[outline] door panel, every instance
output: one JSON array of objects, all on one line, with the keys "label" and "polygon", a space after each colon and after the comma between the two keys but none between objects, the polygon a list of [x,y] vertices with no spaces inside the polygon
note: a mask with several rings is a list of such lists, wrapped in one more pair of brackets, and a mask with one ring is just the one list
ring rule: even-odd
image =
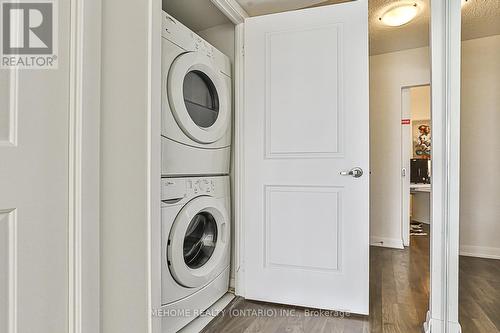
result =
[{"label": "door panel", "polygon": [[[269,33],[266,37],[266,65],[267,70],[266,89],[266,157],[270,158],[291,157],[312,157],[337,155],[340,151],[341,131],[339,131],[340,105],[339,90],[342,86],[342,77],[339,72],[339,32],[341,28],[337,25],[309,29],[311,28]],[[310,51],[319,49],[323,51],[316,53]]]},{"label": "door panel", "polygon": [[[303,269],[323,271],[338,271],[340,267],[339,257],[341,250],[339,238],[341,221],[339,201],[342,193],[335,187],[280,186],[266,186],[265,201],[266,212],[265,225],[266,246],[265,254],[266,260],[265,265],[269,267],[283,267],[289,269]],[[315,212],[315,219],[310,219],[310,212]]]},{"label": "door panel", "polygon": [[[341,310],[364,314],[368,314],[369,258],[369,196],[368,41],[367,0],[361,0],[337,5],[251,18],[245,22],[245,108],[243,124],[244,166],[244,190],[245,298],[317,308]],[[365,171],[362,177],[343,176],[339,173],[354,167],[360,167]]]},{"label": "door panel", "polygon": [[17,111],[15,107],[16,96],[18,92],[17,87],[17,78],[18,76],[16,71],[3,70],[3,72],[0,76],[0,146],[8,146],[15,145],[16,135],[16,125],[15,120]]},{"label": "door panel", "polygon": [[40,333],[68,332],[68,284],[69,278],[68,255],[68,217],[69,113],[70,102],[69,93],[69,57],[70,1],[56,1],[58,17],[58,69],[24,69],[19,71],[0,69],[0,262],[0,332],[19,333],[35,332]]}]

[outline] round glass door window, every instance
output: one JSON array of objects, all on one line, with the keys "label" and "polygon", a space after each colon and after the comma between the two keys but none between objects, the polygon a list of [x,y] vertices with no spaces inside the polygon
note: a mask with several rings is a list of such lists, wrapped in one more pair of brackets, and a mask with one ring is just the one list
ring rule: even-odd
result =
[{"label": "round glass door window", "polygon": [[187,73],[184,79],[183,88],[184,101],[189,115],[196,125],[202,128],[207,128],[213,125],[217,120],[219,112],[219,97],[214,84],[206,74],[200,71],[195,70]]},{"label": "round glass door window", "polygon": [[200,212],[192,219],[186,231],[183,246],[184,261],[189,268],[196,269],[204,265],[210,258],[215,250],[217,239],[217,224],[213,216],[207,212]]}]

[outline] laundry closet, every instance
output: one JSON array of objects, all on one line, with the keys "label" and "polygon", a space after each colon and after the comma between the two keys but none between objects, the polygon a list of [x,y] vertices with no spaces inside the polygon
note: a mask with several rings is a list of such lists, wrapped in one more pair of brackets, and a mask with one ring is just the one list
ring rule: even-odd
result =
[{"label": "laundry closet", "polygon": [[222,310],[235,296],[229,292],[231,276],[234,285],[234,269],[230,268],[234,229],[232,215],[231,180],[232,132],[234,112],[233,84],[235,27],[210,1],[163,0],[162,25],[162,38],[161,173],[161,238],[156,240],[161,243],[161,252],[152,254],[160,257],[161,267],[161,320],[162,332],[176,332],[181,329],[188,330],[203,327],[210,317],[201,315],[206,311]]}]

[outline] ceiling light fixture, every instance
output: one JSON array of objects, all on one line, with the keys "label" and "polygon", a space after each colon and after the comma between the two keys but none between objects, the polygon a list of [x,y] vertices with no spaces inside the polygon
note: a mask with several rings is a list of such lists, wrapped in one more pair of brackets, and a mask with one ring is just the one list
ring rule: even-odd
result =
[{"label": "ceiling light fixture", "polygon": [[405,4],[399,5],[391,8],[384,13],[379,19],[384,25],[395,27],[403,25],[409,22],[415,18],[418,13],[419,9],[416,3],[411,4],[410,2]]}]

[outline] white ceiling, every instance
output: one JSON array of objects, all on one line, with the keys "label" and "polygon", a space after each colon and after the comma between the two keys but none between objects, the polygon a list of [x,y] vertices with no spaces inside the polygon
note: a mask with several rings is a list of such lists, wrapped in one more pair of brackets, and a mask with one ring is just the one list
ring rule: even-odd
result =
[{"label": "white ceiling", "polygon": [[[429,0],[369,0],[370,53],[372,55],[426,46],[429,44]],[[500,34],[500,0],[469,0],[462,8],[463,16],[462,39],[465,40]],[[209,0],[162,0],[163,9],[194,31],[200,31],[217,25],[231,23]],[[326,5],[349,1],[350,0],[235,0],[252,16],[261,15],[310,7]],[[399,1],[404,2],[417,3],[421,11],[417,18],[407,24],[400,27],[389,27],[381,25],[378,19],[388,6]]]},{"label": "white ceiling", "polygon": [[199,31],[222,24],[230,23],[229,19],[217,9],[210,0],[162,0],[162,9],[174,17],[185,25],[190,29],[194,31]]},{"label": "white ceiling", "polygon": [[488,36],[500,34],[500,0],[469,0],[463,7],[462,12],[462,39],[465,40]]},{"label": "white ceiling", "polygon": [[306,7],[325,2],[325,0],[236,0],[245,10],[250,16],[255,16],[286,11],[293,10]]},{"label": "white ceiling", "polygon": [[[429,0],[369,0],[370,44],[370,54],[372,55],[419,47],[429,45]],[[500,34],[500,0],[469,0],[463,7],[463,23],[462,36],[464,40]],[[348,1],[349,0],[237,0],[246,11],[252,16],[267,14],[314,6],[331,4]],[[412,3],[417,2],[422,10],[417,18],[411,22],[400,27],[387,27],[380,24],[378,18],[385,10],[387,6],[398,1],[408,1]]]},{"label": "white ceiling", "polygon": [[399,27],[392,27],[386,26],[380,23],[379,18],[387,9],[387,7],[394,3],[394,0],[369,0],[369,18],[370,40],[370,54],[373,55],[401,50],[426,46],[429,45],[429,26],[430,12],[429,7],[430,5],[429,0],[400,0],[411,3],[417,3],[418,7],[420,11],[416,18],[407,24]]}]

